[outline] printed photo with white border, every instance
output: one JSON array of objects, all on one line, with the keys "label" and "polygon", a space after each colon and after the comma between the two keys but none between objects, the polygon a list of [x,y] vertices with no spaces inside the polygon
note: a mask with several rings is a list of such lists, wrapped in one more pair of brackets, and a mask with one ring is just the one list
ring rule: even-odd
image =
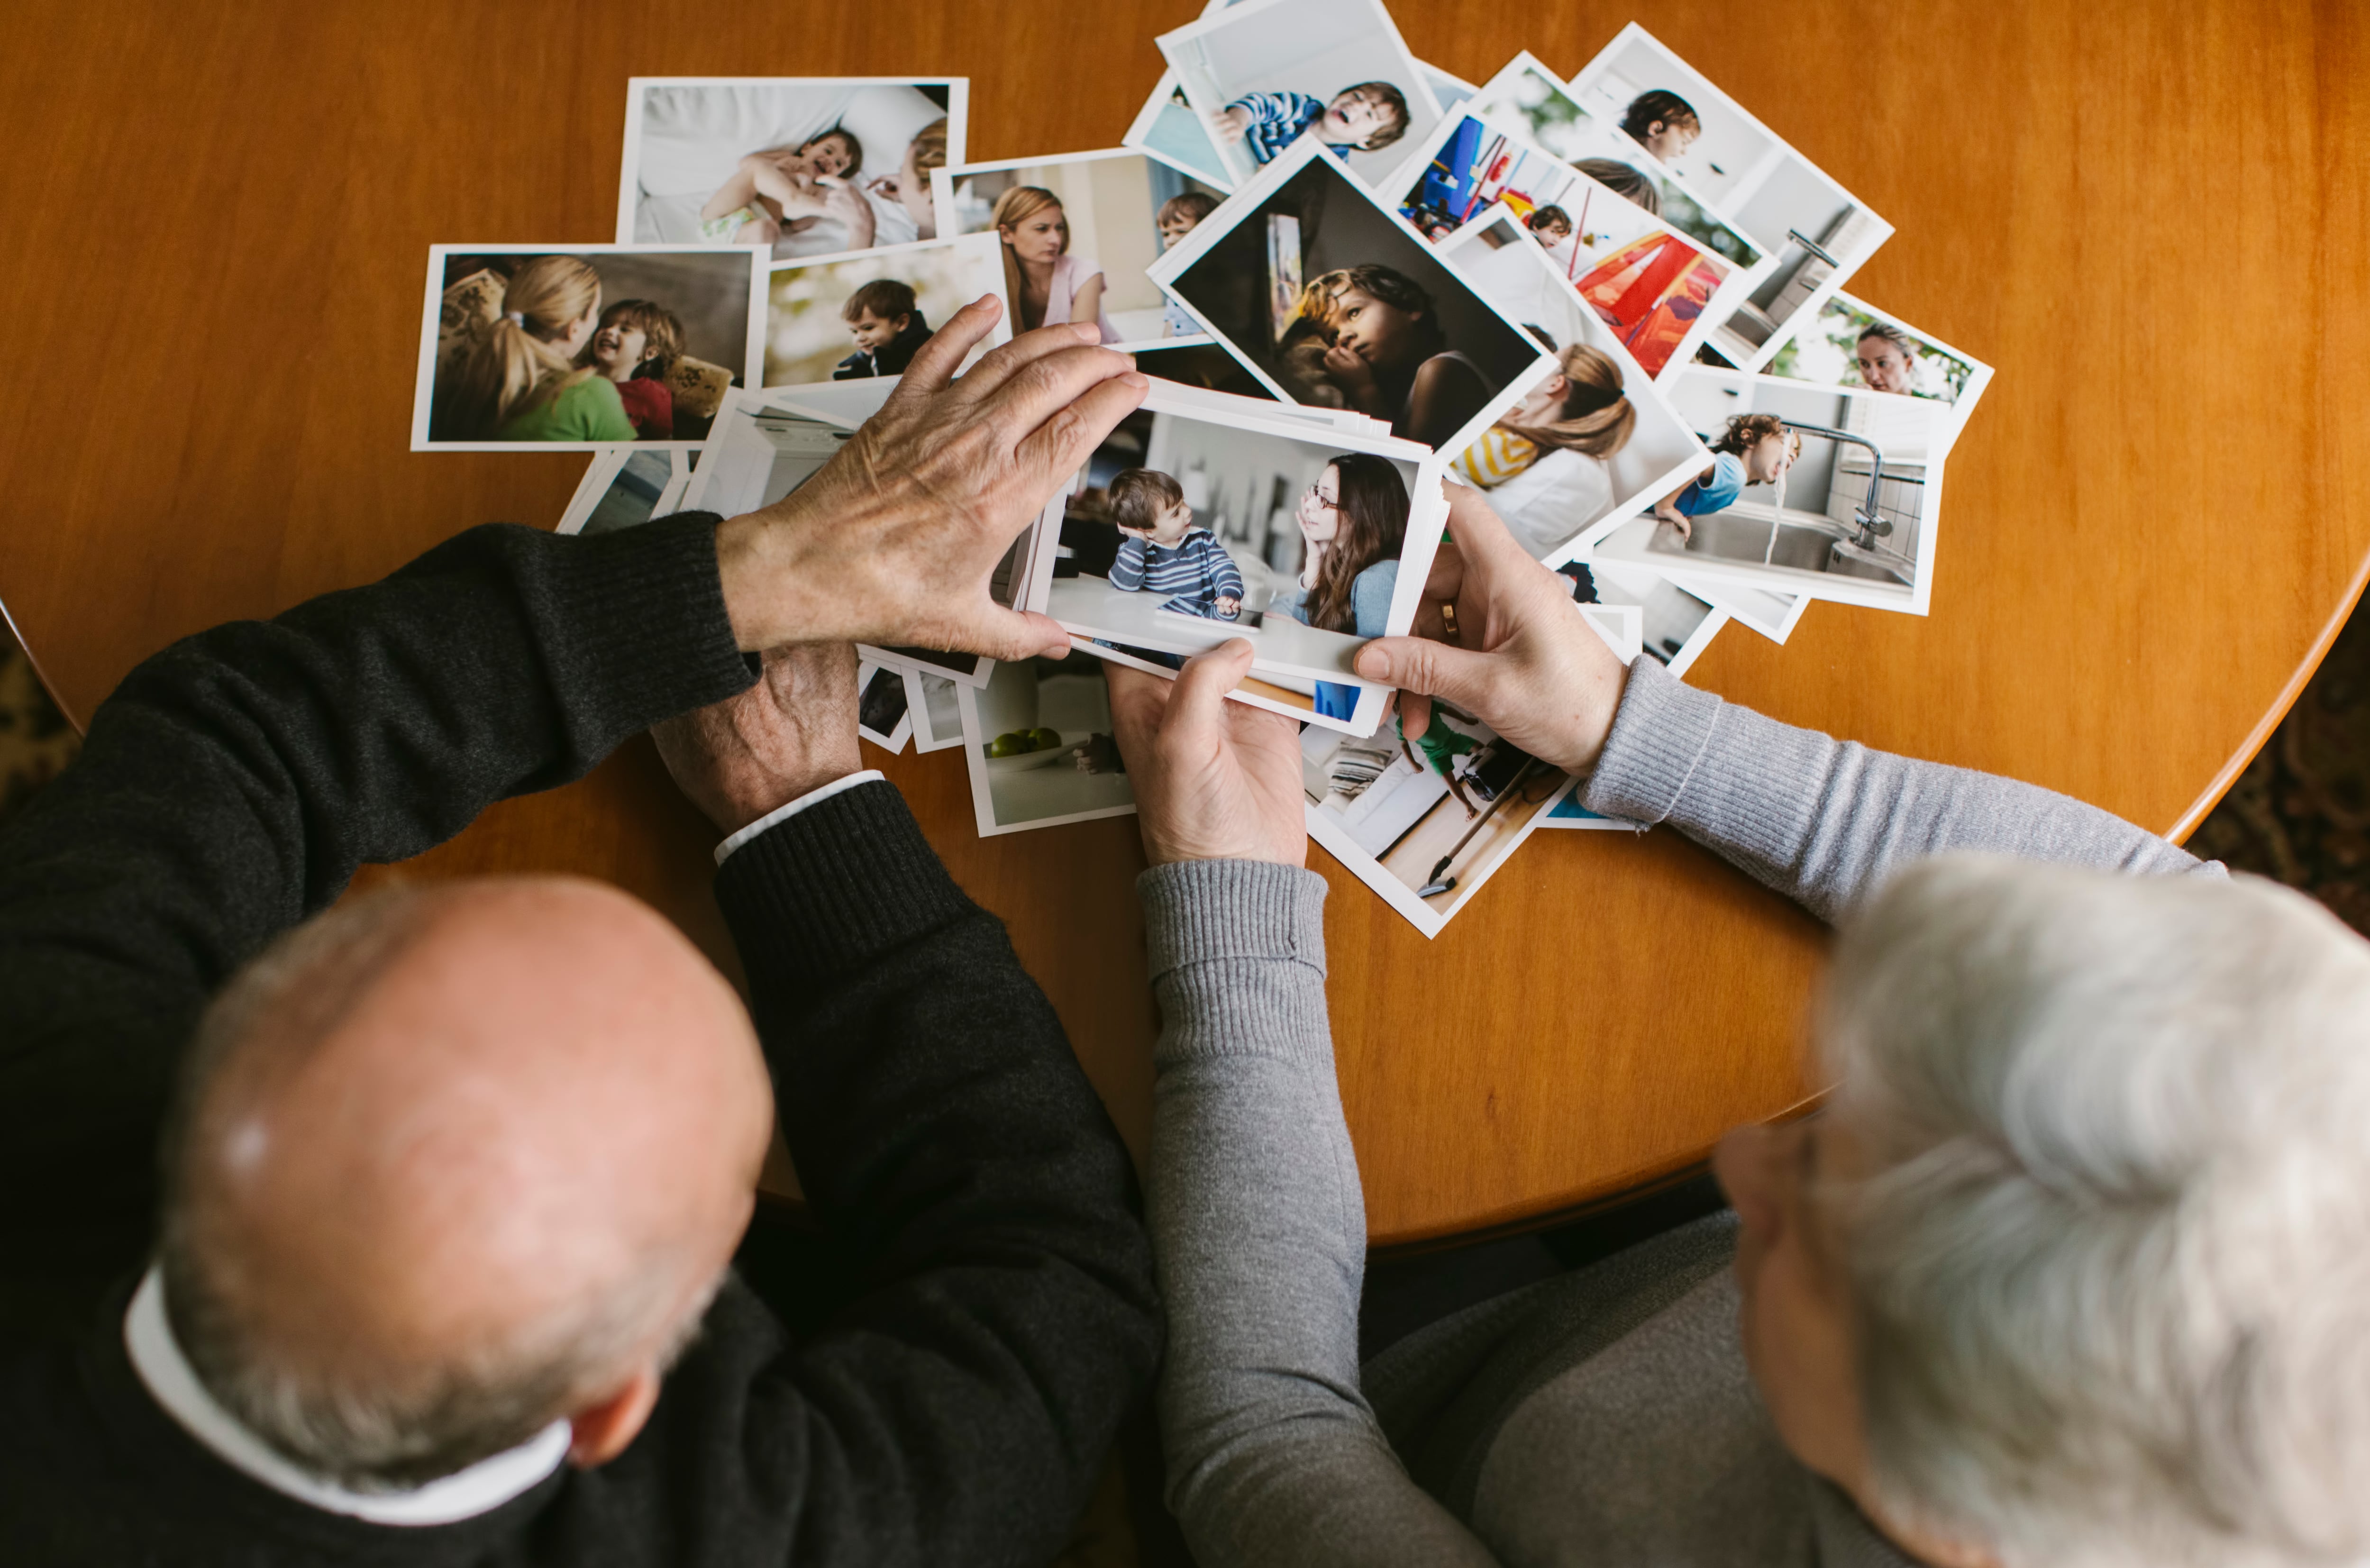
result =
[{"label": "printed photo with white border", "polygon": [[757,252],[643,245],[433,245],[430,247],[410,449],[489,451],[593,450],[624,444],[696,447],[729,389],[746,386],[760,361],[765,314],[765,265]]},{"label": "printed photo with white border", "polygon": [[869,661],[859,661],[857,681],[859,737],[895,755],[901,753],[915,731],[907,674],[902,671]]},{"label": "printed photo with white border", "polygon": [[[765,293],[763,385],[770,388],[898,375],[953,314],[984,295],[1003,295],[1002,248],[992,233],[817,258],[771,268]],[[965,358],[957,374],[1012,336],[1008,312]]]},{"label": "printed photo with white border", "polygon": [[[1435,698],[1423,735],[1409,743],[1396,721],[1370,737],[1347,737],[1309,726],[1301,734],[1306,818],[1310,836],[1428,938],[1435,937],[1575,788],[1574,778],[1525,754],[1473,717]],[[1625,663],[1638,655],[1639,614],[1636,607],[1589,605],[1578,611]]]},{"label": "printed photo with white border", "polygon": [[917,754],[926,754],[962,744],[962,732],[958,684],[941,675],[907,671],[909,711],[915,716],[914,741]]},{"label": "printed photo with white border", "polygon": [[1238,187],[1301,139],[1312,140],[1364,180],[1377,180],[1398,167],[1400,144],[1426,137],[1441,114],[1428,77],[1405,44],[1382,0],[1245,0],[1215,10],[1156,40],[1187,102],[1206,129],[1231,182]]},{"label": "printed photo with white border", "polygon": [[1590,547],[1588,560],[1683,573],[1690,581],[1741,583],[1754,588],[1920,615],[1928,609],[1950,409],[1938,402],[1691,366],[1671,386],[1674,406],[1707,441],[1712,458],[1689,482],[1657,502],[1652,513],[1623,522]]},{"label": "printed photo with white border", "polygon": [[1570,81],[1570,91],[1586,110],[1613,122],[1777,261],[1757,278],[1749,299],[1714,325],[1707,345],[1739,369],[1758,370],[1778,351],[1791,324],[1813,312],[1893,235],[1893,226],[1634,21]]},{"label": "printed photo with white border", "polygon": [[619,531],[678,512],[699,453],[676,449],[615,447],[594,453],[555,531],[561,534],[596,535]]},{"label": "printed photo with white border", "polygon": [[[1236,183],[1215,145],[1211,129],[1190,106],[1173,71],[1167,71],[1121,139],[1123,146],[1153,152],[1221,190],[1231,190]],[[1444,115],[1474,96],[1476,86],[1433,65],[1418,62]],[[1224,0],[1210,9],[1224,9]]]},{"label": "printed photo with white border", "polygon": [[1075,653],[1061,660],[1035,659],[996,664],[984,686],[957,688],[963,744],[978,833],[985,836],[1134,813],[1133,788],[1117,746],[1103,663]]},{"label": "printed photo with white border", "polygon": [[1256,648],[1250,676],[1237,694],[1301,720],[1365,734],[1380,721],[1389,693],[1355,676],[1352,660],[1363,640],[1407,631],[1440,540],[1446,510],[1436,454],[1399,442],[1179,401],[1156,386],[1143,406],[1120,421],[1041,520],[1028,607],[1048,614],[1090,650],[1170,675],[1185,658],[1240,636]]},{"label": "printed photo with white border", "polygon": [[1518,320],[1551,353],[1556,370],[1450,460],[1453,478],[1486,492],[1493,510],[1533,557],[1554,565],[1570,559],[1622,516],[1647,508],[1707,461],[1704,445],[1599,314],[1583,300],[1545,248],[1535,243],[1510,209],[1500,206],[1482,215],[1442,248],[1492,302]]},{"label": "printed photo with white border", "polygon": [[1041,159],[1018,159],[940,168],[933,176],[935,201],[949,236],[993,233],[1000,245],[1005,299],[1015,333],[1069,321],[1098,320],[1105,344],[1127,350],[1206,340],[1197,322],[1168,298],[1146,274],[1153,261],[1213,212],[1227,191],[1149,152],[1122,148]]},{"label": "printed photo with white border", "polygon": [[1992,366],[1839,290],[1780,347],[1765,374],[1786,378],[1935,400],[1950,405],[1952,412],[1944,451],[1954,442],[1994,375]]},{"label": "printed photo with white border", "polygon": [[623,242],[757,247],[779,259],[897,245],[937,236],[929,173],[964,156],[968,81],[961,77],[630,77],[616,232]]},{"label": "printed photo with white border", "polygon": [[1435,137],[1419,149],[1388,190],[1401,218],[1432,243],[1443,245],[1495,206],[1503,205],[1652,376],[1665,378],[1694,357],[1717,317],[1750,294],[1754,273],[1531,142],[1513,124],[1483,119],[1468,110],[1446,118]]},{"label": "printed photo with white border", "polygon": [[1452,452],[1460,450],[1555,370],[1539,343],[1398,214],[1310,142],[1284,154],[1155,263],[1153,278],[1280,398],[1300,405],[1352,409],[1388,422],[1395,436]]}]

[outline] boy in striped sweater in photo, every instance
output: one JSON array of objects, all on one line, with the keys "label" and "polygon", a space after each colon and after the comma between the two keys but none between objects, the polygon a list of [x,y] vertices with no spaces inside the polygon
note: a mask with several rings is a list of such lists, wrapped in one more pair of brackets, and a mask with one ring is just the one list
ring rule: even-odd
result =
[{"label": "boy in striped sweater in photo", "polygon": [[1125,536],[1107,578],[1112,588],[1172,595],[1160,608],[1208,618],[1233,620],[1239,613],[1245,585],[1239,569],[1209,529],[1196,525],[1179,484],[1167,473],[1133,467],[1120,473],[1106,490],[1114,522]]}]

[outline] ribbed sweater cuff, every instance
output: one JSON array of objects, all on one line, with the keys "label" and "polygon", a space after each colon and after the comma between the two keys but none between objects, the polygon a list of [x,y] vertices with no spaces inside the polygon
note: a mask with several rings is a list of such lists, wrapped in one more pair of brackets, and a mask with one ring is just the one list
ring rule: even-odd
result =
[{"label": "ribbed sweater cuff", "polygon": [[1226,958],[1288,959],[1309,964],[1321,978],[1325,972],[1323,906],[1328,886],[1323,878],[1303,869],[1267,861],[1234,859],[1178,862],[1151,868],[1138,876],[1137,888],[1145,914],[1148,974],[1153,982],[1184,965]]},{"label": "ribbed sweater cuff", "polygon": [[1720,698],[1674,679],[1653,659],[1641,655],[1632,663],[1622,700],[1600,759],[1586,786],[1582,803],[1592,812],[1633,822],[1657,824],[1670,817],[1702,760],[1723,703]]},{"label": "ribbed sweater cuff", "polygon": [[977,909],[948,874],[893,786],[881,780],[859,785],[793,815],[740,847],[719,869],[714,890],[754,985],[823,980],[846,973]]},{"label": "ribbed sweater cuff", "polygon": [[629,529],[587,537],[552,538],[546,563],[546,586],[567,613],[554,628],[556,674],[607,712],[620,733],[632,733],[665,719],[745,690],[754,678],[749,662],[736,646],[724,602],[715,543],[715,513],[678,514]]}]

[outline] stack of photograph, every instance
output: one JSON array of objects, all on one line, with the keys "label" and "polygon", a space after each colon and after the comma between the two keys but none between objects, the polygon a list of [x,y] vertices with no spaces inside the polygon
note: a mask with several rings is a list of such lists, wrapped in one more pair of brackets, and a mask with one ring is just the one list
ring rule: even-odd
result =
[{"label": "stack of photograph", "polygon": [[1170,676],[1192,655],[1240,638],[1255,651],[1237,699],[1299,721],[1309,827],[1319,844],[1427,935],[1438,933],[1537,828],[1632,828],[1581,808],[1575,781],[1446,703],[1412,740],[1352,662],[1364,640],[1410,633],[1444,536],[1450,486],[1475,490],[1622,659],[1651,658],[1682,677],[1730,623],[1782,643],[1812,601],[1928,614],[1944,462],[1992,369],[1843,289],[1893,226],[1728,95],[1635,23],[1569,78],[1524,52],[1478,86],[1415,58],[1380,0],[1224,0],[1156,41],[1168,68],[1112,146],[969,162],[967,81],[950,77],[630,79],[615,237],[602,244],[446,244],[431,249],[412,437],[415,450],[583,450],[592,455],[560,529],[604,533],[682,511],[733,515],[775,505],[832,461],[951,313],[985,295],[1003,302],[998,329],[964,363],[1040,326],[1090,322],[1155,383],[997,564],[995,597],[1052,617],[1072,635],[1068,656],[1012,664],[927,647],[861,648],[860,733],[886,751],[961,749],[981,835],[1011,834],[1133,812],[1103,674],[1112,663]]}]

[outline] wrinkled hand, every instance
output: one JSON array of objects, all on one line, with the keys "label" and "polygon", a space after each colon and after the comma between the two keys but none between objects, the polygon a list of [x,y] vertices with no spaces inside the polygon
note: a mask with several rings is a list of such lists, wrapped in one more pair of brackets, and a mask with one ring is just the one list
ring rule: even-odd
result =
[{"label": "wrinkled hand", "polygon": [[765,652],[760,681],[737,696],[665,721],[650,731],[662,759],[683,792],[727,835],[834,779],[859,771],[857,657],[852,644],[833,641],[775,649]]},{"label": "wrinkled hand", "polygon": [[1397,709],[1410,741],[1429,728],[1432,697],[1437,696],[1473,714],[1524,750],[1567,771],[1584,774],[1594,768],[1626,687],[1627,670],[1572,603],[1568,582],[1529,557],[1476,490],[1449,484],[1454,566],[1429,578],[1419,629],[1442,624],[1432,589],[1452,580],[1458,644],[1433,640],[1444,633],[1374,640],[1358,651],[1355,669],[1362,677],[1400,688]]},{"label": "wrinkled hand", "polygon": [[990,597],[991,573],[1008,548],[1150,386],[1127,357],[1099,347],[1095,323],[1061,324],[1028,333],[989,353],[958,381],[954,371],[996,321],[1001,303],[988,295],[952,316],[915,357],[887,402],[811,480],[773,506],[723,522],[717,541],[725,603],[740,647],[756,651],[796,642],[854,641],[979,652],[1003,661],[1067,651],[1069,639],[1049,617],[1009,610]]},{"label": "wrinkled hand", "polygon": [[1253,649],[1237,638],[1188,661],[1175,681],[1112,664],[1107,670],[1116,737],[1136,797],[1139,827],[1149,861],[1155,865],[1198,859],[1255,859],[1298,866],[1306,864],[1306,835],[1297,727],[1290,719],[1225,699],[1251,667]]}]

